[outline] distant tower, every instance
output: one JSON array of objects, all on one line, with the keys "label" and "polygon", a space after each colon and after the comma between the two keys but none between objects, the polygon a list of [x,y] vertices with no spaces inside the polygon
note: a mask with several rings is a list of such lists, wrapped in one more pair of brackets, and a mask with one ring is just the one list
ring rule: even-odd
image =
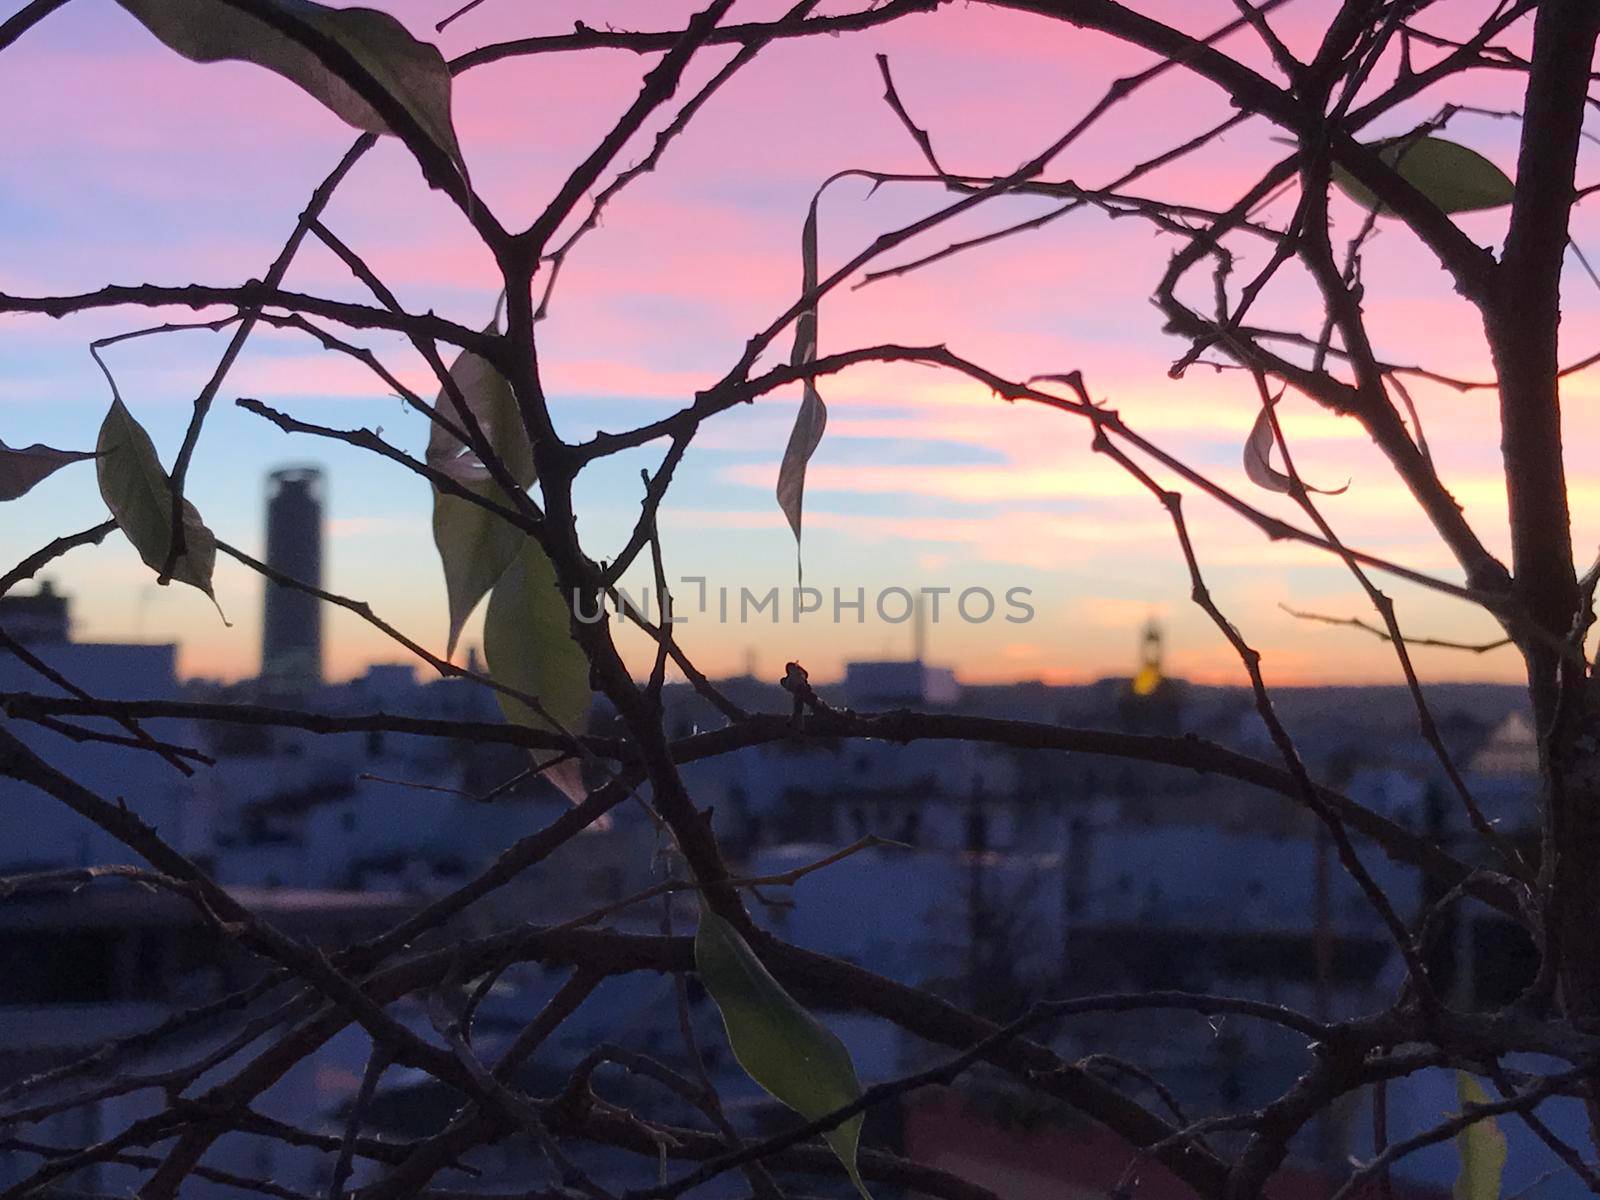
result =
[{"label": "distant tower", "polygon": [[[322,586],[323,473],[316,467],[289,467],[272,472],[268,478],[267,498],[266,563],[278,572],[314,587]],[[265,588],[261,676],[268,685],[298,689],[314,687],[322,683],[321,601],[301,591],[268,581]]]},{"label": "distant tower", "polygon": [[1163,636],[1159,624],[1153,619],[1147,623],[1141,639],[1139,668],[1128,684],[1119,702],[1118,725],[1130,732],[1155,733],[1176,733],[1181,725],[1183,702],[1183,683],[1166,676],[1162,668]]},{"label": "distant tower", "polygon": [[1159,689],[1164,679],[1162,668],[1162,633],[1159,625],[1153,618],[1147,623],[1141,642],[1140,667],[1132,682],[1132,690],[1136,696],[1151,696]]}]

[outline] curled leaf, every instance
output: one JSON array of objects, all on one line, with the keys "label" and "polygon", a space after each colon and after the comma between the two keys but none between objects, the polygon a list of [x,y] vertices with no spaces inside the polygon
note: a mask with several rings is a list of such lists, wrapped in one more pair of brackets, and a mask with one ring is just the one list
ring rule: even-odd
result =
[{"label": "curled leaf", "polygon": [[[101,426],[97,446],[97,473],[101,494],[115,521],[148,566],[159,572],[164,568],[172,545],[171,530],[172,512],[170,482],[149,436],[120,400],[115,398]],[[200,589],[215,602],[212,579],[216,555],[216,539],[187,498],[183,508],[184,552],[177,560],[170,577]]]},{"label": "curled leaf", "polygon": [[[780,467],[776,490],[777,500],[789,523],[796,539],[798,553],[801,536],[805,475],[809,460],[823,437],[827,419],[827,409],[812,379],[803,381],[803,397]],[[791,366],[807,366],[817,357],[817,309],[814,301],[796,320],[795,339],[791,355]],[[818,282],[817,249],[817,208],[820,192],[812,200],[802,232],[803,294],[814,292]]]},{"label": "curled leaf", "polygon": [[[1248,478],[1257,485],[1274,492],[1285,493],[1292,491],[1293,479],[1271,465],[1270,456],[1275,444],[1275,438],[1268,407],[1263,405],[1258,414],[1244,448],[1243,463]],[[1334,489],[1323,489],[1304,484],[1306,491],[1326,495],[1340,495],[1348,489],[1349,483]]]},{"label": "curled leaf", "polygon": [[[532,728],[582,734],[591,701],[588,660],[571,633],[571,612],[558,588],[553,565],[538,542],[518,532],[520,543],[509,566],[494,586],[485,619],[484,651],[490,677],[501,685],[537,699],[550,720],[521,701],[502,694],[496,694],[507,721]],[[581,799],[581,783],[570,769],[564,773],[557,767],[550,779],[571,797],[575,785]],[[537,761],[548,762],[557,755],[542,752]]]},{"label": "curled leaf", "polygon": [[[467,618],[516,557],[525,534],[486,508],[434,486],[433,533],[445,577],[449,617],[447,657],[453,653]],[[465,350],[450,367],[451,378],[502,464],[520,487],[532,486],[535,476],[532,452],[510,384],[483,358]],[[477,454],[437,422],[431,426],[427,463],[486,498],[511,508],[513,500],[492,477]],[[438,410],[460,428],[466,423],[448,391],[442,390],[435,403]],[[498,325],[498,314],[487,330],[492,333]]]},{"label": "curled leaf", "polygon": [[[1373,144],[1377,156],[1445,213],[1487,210],[1511,203],[1516,186],[1497,165],[1472,149],[1440,137],[1409,135]],[[1377,195],[1337,163],[1332,170],[1333,183],[1356,203],[1367,209],[1382,208]]]},{"label": "curled leaf", "polygon": [[64,451],[40,444],[14,450],[0,440],[0,501],[13,500],[27,493],[31,488],[61,467],[73,462],[94,458],[96,453],[85,451]]},{"label": "curled leaf", "polygon": [[[172,50],[199,64],[234,59],[263,67],[290,79],[354,128],[376,133],[391,132],[387,123],[374,108],[309,49],[254,16],[215,0],[119,0],[120,4]],[[333,8],[307,0],[268,0],[274,8],[305,23],[349,53],[394,100],[403,106],[426,136],[454,162],[465,178],[465,165],[451,120],[451,74],[438,47],[416,40],[393,15],[368,8]]]},{"label": "curled leaf", "polygon": [[[1460,1168],[1453,1187],[1453,1200],[1499,1200],[1502,1188],[1502,1176],[1507,1157],[1507,1140],[1494,1118],[1488,1117],[1464,1127],[1455,1135]],[[1490,1103],[1490,1099],[1476,1079],[1466,1072],[1456,1071],[1457,1096],[1462,1105]]]},{"label": "curled leaf", "polygon": [[[768,971],[734,927],[711,911],[703,908],[694,944],[695,966],[701,980],[720,1011],[731,1048],[740,1065],[761,1088],[808,1120],[816,1120],[860,1098],[861,1089],[850,1054],[840,1039],[797,1003]],[[871,1200],[858,1171],[857,1149],[864,1116],[859,1113],[822,1134],[865,1199]]]},{"label": "curled leaf", "polygon": [[[449,376],[471,416],[511,474],[526,488],[534,479],[532,454],[511,385],[492,364],[476,353],[464,350],[449,367]],[[429,465],[459,481],[469,483],[490,479],[490,473],[477,453],[443,424],[436,422],[431,425],[426,457]],[[467,432],[467,420],[450,389],[441,389],[435,401],[436,410],[458,429]],[[483,332],[492,335],[498,332],[501,305],[497,302],[495,316]]]}]

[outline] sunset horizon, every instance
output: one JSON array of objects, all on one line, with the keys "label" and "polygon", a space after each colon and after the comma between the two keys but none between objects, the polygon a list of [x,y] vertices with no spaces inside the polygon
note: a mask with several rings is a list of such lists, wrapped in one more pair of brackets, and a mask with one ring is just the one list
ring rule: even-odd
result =
[{"label": "sunset horizon", "polygon": [[[803,82],[822,47],[807,40],[770,47],[766,73],[732,79],[663,167],[626,192],[564,268],[539,340],[553,415],[573,436],[653,419],[718,381],[750,333],[788,305],[800,276],[800,225],[817,184],[842,168],[916,172],[916,151],[885,104],[874,54],[888,55],[905,98],[963,170],[1008,169],[1048,137],[1051,122],[1016,107],[1031,83],[959,61],[982,44],[1082,67],[1060,73],[1060,104],[1072,108],[1149,56],[1015,15],[953,11],[891,23],[832,60],[826,90],[809,96]],[[863,363],[822,381],[832,419],[807,475],[805,575],[825,587],[1031,587],[1039,617],[1027,627],[943,627],[933,645],[968,679],[1085,679],[1124,670],[1143,620],[1166,623],[1174,671],[1197,680],[1242,682],[1234,653],[1194,605],[1169,521],[1150,495],[1091,449],[1081,421],[1032,406],[1007,404],[979,383],[925,366]],[[117,281],[239,280],[260,274],[305,194],[338,155],[343,133],[289,83],[240,64],[181,64],[119,10],[83,5],[40,27],[3,88],[31,197],[0,291],[29,295]],[[1247,376],[1199,363],[1168,379],[1184,341],[1165,337],[1147,298],[1175,241],[1089,211],[909,274],[834,293],[820,312],[823,353],[878,341],[941,345],[1010,379],[1080,369],[1091,397],[1266,511],[1297,519],[1293,504],[1245,482],[1240,457],[1259,405]],[[285,436],[231,402],[240,395],[341,428],[372,428],[414,448],[426,425],[359,367],[291,330],[261,328],[229,375],[196,460],[191,494],[226,541],[260,552],[259,479],[280,462],[315,460],[329,471],[328,553],[334,591],[370,589],[377,610],[423,644],[442,650],[445,596],[428,533],[428,487],[344,446]],[[1259,640],[1269,681],[1400,682],[1392,653],[1377,637],[1290,618],[1280,606],[1347,619],[1371,608],[1335,554],[1270,540],[1196,493],[1187,512],[1224,611]],[[771,494],[798,388],[727,414],[694,443],[661,516],[663,543],[678,571],[762,590],[794,581],[796,548]],[[356,170],[328,215],[398,292],[477,328],[495,307],[492,263],[393,145],[380,145]],[[259,639],[259,585],[234,561],[218,564],[216,592],[231,629],[192,590],[155,588],[127,547],[108,542],[53,567],[89,638],[180,641],[185,674],[237,679],[252,673]],[[579,75],[550,60],[538,94],[566,97],[559,129],[527,110],[519,73],[492,64],[461,75],[455,117],[476,184],[498,203],[526,207],[597,118],[584,99],[635,73],[633,55],[613,51]],[[1307,480],[1348,490],[1321,503],[1350,544],[1459,584],[1461,572],[1357,424],[1291,396],[1280,414]],[[108,397],[85,343],[139,327],[139,320],[92,312],[65,319],[9,315],[1,332],[12,367],[1,388],[9,443],[75,446]],[[1366,280],[1369,312],[1388,358],[1470,381],[1491,376],[1465,307],[1415,245],[1381,219]],[[1440,474],[1492,549],[1501,549],[1505,500],[1487,428],[1494,394],[1415,378],[1411,386]],[[191,401],[226,330],[127,341],[105,351],[124,395],[170,464]],[[894,626],[868,623],[684,632],[691,652],[728,673],[746,660],[812,662],[823,676],[906,643]],[[1173,78],[1129,102],[1133,113],[1160,116],[1146,149],[1092,133],[1063,165],[1071,178],[1106,181],[1177,134],[1226,114],[1225,99],[1194,78]],[[926,186],[845,180],[830,187],[819,210],[823,262],[839,262],[883,227],[940,203]],[[27,554],[33,523],[90,525],[98,509],[83,466],[62,472],[15,505],[0,551]],[[1217,140],[1207,163],[1236,163],[1234,176],[1197,178],[1183,160],[1150,176],[1149,189],[1187,187],[1196,204],[1221,203],[1280,145],[1249,125]],[[594,557],[620,543],[639,506],[635,451],[579,482]],[[1402,626],[1420,637],[1480,644],[1499,632],[1474,606],[1391,579]],[[342,678],[394,656],[376,631],[337,610],[329,614],[329,669]],[[1519,671],[1514,651],[1478,656],[1418,649],[1429,676],[1509,682]],[[313,243],[295,260],[290,287],[360,298],[342,263]],[[902,259],[1041,211],[1038,202],[1016,197],[916,244]],[[1600,542],[1600,471],[1578,459],[1569,480],[1579,544]],[[518,32],[515,13],[489,6],[445,30],[445,52]],[[1466,113],[1450,129],[1509,168],[1515,125]],[[1578,446],[1600,435],[1590,374],[1568,378],[1567,439]],[[427,367],[389,335],[369,339],[425,397],[438,392]],[[106,85],[96,95],[56,93],[44,76],[89,69]],[[1575,358],[1600,325],[1587,305],[1562,330]],[[1317,37],[1317,20],[1291,4],[1280,21],[1288,43]],[[148,144],[137,131],[182,115],[187,143]],[[201,100],[217,87],[253,110],[247,128]],[[1456,218],[1478,240],[1498,239],[1503,209]],[[718,167],[728,146],[763,169],[758,187]],[[1314,301],[1293,281],[1270,294],[1290,319]],[[1419,99],[1376,131],[1408,129],[1429,107]],[[1336,192],[1336,219],[1355,227],[1361,212]],[[1578,245],[1600,231],[1579,206]],[[172,308],[149,318],[190,321],[209,315]],[[227,206],[199,199],[227,181]],[[999,139],[982,106],[1008,117]],[[423,3],[395,7],[420,22]],[[1573,261],[1572,287],[1590,287]]]}]

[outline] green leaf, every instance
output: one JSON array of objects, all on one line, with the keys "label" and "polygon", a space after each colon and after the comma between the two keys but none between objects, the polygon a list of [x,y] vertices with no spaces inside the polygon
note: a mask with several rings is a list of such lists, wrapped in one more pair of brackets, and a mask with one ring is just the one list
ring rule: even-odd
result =
[{"label": "green leaf", "polygon": [[[434,487],[433,534],[445,576],[449,621],[447,658],[453,654],[466,621],[479,602],[501,578],[517,554],[525,533],[477,504]],[[466,485],[473,492],[509,508],[512,499],[495,482]]]},{"label": "green leaf", "polygon": [[[119,0],[120,4],[172,50],[199,64],[234,59],[260,65],[291,80],[355,128],[376,133],[391,132],[386,122],[360,94],[331,71],[310,50],[255,17],[216,0]],[[304,22],[343,48],[405,109],[434,144],[450,157],[465,178],[465,165],[451,120],[451,75],[443,56],[434,45],[416,40],[401,22],[390,14],[366,8],[333,8],[307,0],[269,0],[273,7]]]},{"label": "green leaf", "polygon": [[[1455,1135],[1460,1166],[1453,1188],[1453,1200],[1500,1200],[1503,1170],[1507,1157],[1507,1140],[1494,1118],[1490,1117],[1470,1124]],[[1490,1099],[1476,1079],[1466,1072],[1456,1071],[1457,1094],[1462,1105],[1490,1103]]]},{"label": "green leaf", "polygon": [[[827,409],[812,379],[803,381],[802,401],[781,462],[776,490],[779,506],[786,516],[796,539],[798,556],[800,546],[805,478],[808,463],[823,437],[827,419]],[[809,293],[818,286],[817,251],[817,206],[821,196],[820,190],[812,200],[802,232],[802,293]],[[797,317],[790,365],[807,366],[817,357],[817,309],[814,303]]]},{"label": "green leaf", "polygon": [[[1379,157],[1442,211],[1450,213],[1490,209],[1511,203],[1515,190],[1513,182],[1493,162],[1469,148],[1435,136],[1408,136],[1372,144]],[[1332,172],[1333,182],[1355,202],[1368,210],[1382,205],[1374,193],[1337,163]]]},{"label": "green leaf", "polygon": [[95,457],[93,452],[60,450],[41,444],[35,444],[25,448],[13,449],[0,440],[0,501],[9,501],[20,497],[59,468],[70,463]]},{"label": "green leaf", "polygon": [[[497,683],[536,698],[556,723],[570,733],[582,733],[591,701],[588,661],[571,634],[571,611],[557,585],[553,564],[536,541],[519,533],[520,545],[511,563],[494,587],[485,619],[484,648],[489,674]],[[553,726],[525,703],[500,693],[496,695],[508,721],[532,728],[550,730]],[[540,761],[548,761],[554,754],[544,754]]]},{"label": "green leaf", "polygon": [[[467,618],[514,560],[525,538],[524,532],[477,504],[434,486],[433,533],[445,577],[449,616],[447,657],[453,653]],[[536,477],[531,448],[509,383],[482,357],[465,351],[453,362],[449,373],[497,455],[519,487],[530,487]],[[491,477],[478,455],[436,422],[431,429],[426,461],[484,498],[511,509],[514,501]],[[442,389],[435,406],[459,428],[464,428],[462,417],[449,394]],[[487,329],[494,333],[499,317]]]},{"label": "green leaf", "polygon": [[[97,447],[97,473],[101,494],[114,519],[147,565],[159,573],[164,568],[171,546],[171,484],[148,434],[119,399],[114,399],[99,432]],[[185,551],[173,567],[172,578],[198,588],[216,602],[211,582],[216,556],[216,540],[192,504],[185,498],[183,513]]]},{"label": "green leaf", "polygon": [[[816,1120],[860,1098],[861,1089],[850,1054],[840,1039],[797,1003],[770,974],[732,924],[708,910],[702,910],[694,947],[696,970],[720,1010],[731,1047],[740,1065],[764,1090],[808,1120]],[[857,1148],[864,1115],[857,1114],[823,1135],[864,1198],[871,1200],[858,1171]]]}]

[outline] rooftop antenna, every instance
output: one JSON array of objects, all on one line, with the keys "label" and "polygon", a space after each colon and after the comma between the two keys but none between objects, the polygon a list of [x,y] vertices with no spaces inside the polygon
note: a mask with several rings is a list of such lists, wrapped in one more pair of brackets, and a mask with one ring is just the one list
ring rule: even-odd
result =
[{"label": "rooftop antenna", "polygon": [[156,584],[146,583],[139,587],[134,608],[134,642],[143,642],[145,638],[146,619],[150,602],[158,596],[155,590]]},{"label": "rooftop antenna", "polygon": [[927,646],[927,626],[925,609],[920,591],[914,600],[913,656],[914,661],[919,665],[925,661]]}]

